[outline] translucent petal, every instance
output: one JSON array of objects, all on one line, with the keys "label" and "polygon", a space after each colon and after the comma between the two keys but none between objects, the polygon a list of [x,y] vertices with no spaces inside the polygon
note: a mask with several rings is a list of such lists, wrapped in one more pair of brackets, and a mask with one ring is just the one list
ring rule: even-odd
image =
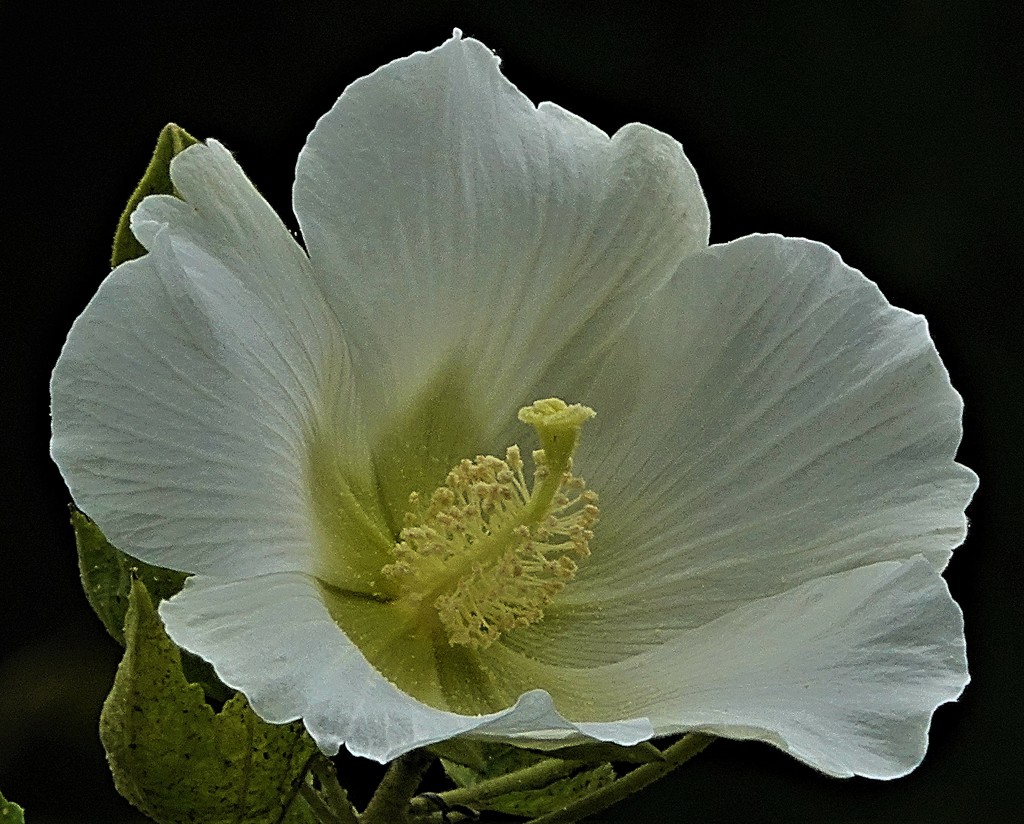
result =
[{"label": "translucent petal", "polygon": [[572,349],[534,391],[582,400],[599,411],[577,453],[576,468],[601,496],[602,517],[591,545],[592,556],[542,621],[508,642],[546,660],[610,661],[662,642],[676,629],[699,626],[743,604],[781,592],[818,577],[881,561],[923,556],[939,570],[965,535],[964,509],[978,483],[973,473],[953,461],[961,435],[961,404],[920,317],[892,307],[873,284],[820,243],[772,236],[751,236],[692,257],[631,322],[608,335],[599,353],[577,358]]},{"label": "translucent petal", "polygon": [[454,461],[477,450],[507,445],[487,443],[496,423],[514,419],[515,409],[536,399],[522,393],[602,305],[628,315],[638,299],[671,274],[682,259],[707,245],[707,208],[694,172],[675,140],[643,125],[628,125],[612,138],[552,103],[535,106],[499,73],[497,57],[480,43],[456,36],[439,48],[396,61],[351,85],[311,134],[299,160],[293,201],[310,256],[353,346],[363,394],[385,428],[436,383],[473,401],[457,413],[432,409],[423,413],[438,419],[450,414],[464,439],[451,447]]},{"label": "translucent petal", "polygon": [[968,681],[961,612],[929,561],[919,558],[905,562],[886,562],[810,581],[776,596],[745,604],[702,626],[681,633],[661,647],[607,666],[579,669],[541,664],[508,650],[494,667],[514,670],[516,678],[529,678],[549,691],[560,710],[571,715],[583,702],[596,719],[616,717],[626,711],[648,715],[659,735],[697,729],[732,738],[765,740],[830,775],[894,778],[913,770],[923,758],[931,715],[938,705],[956,699]]},{"label": "translucent petal", "polygon": [[315,435],[345,422],[350,437],[337,443],[338,454],[352,467],[368,464],[356,420],[348,412],[352,393],[347,357],[335,319],[311,277],[308,259],[222,146],[212,142],[189,149],[175,160],[171,174],[185,201],[169,197],[148,197],[133,216],[133,228],[150,253],[113,271],[73,327],[52,377],[53,454],[79,506],[95,519],[114,545],[150,562],[187,571],[246,576],[287,569],[314,570],[316,539],[309,481],[309,449]]},{"label": "translucent petal", "polygon": [[323,751],[333,755],[343,743],[352,753],[384,762],[416,748],[463,733],[479,739],[544,745],[602,740],[629,745],[649,738],[654,731],[646,719],[573,724],[558,714],[547,694],[540,690],[528,691],[508,710],[481,716],[458,715],[429,707],[397,689],[365,660],[359,651],[330,618],[314,580],[301,574],[283,573],[239,581],[226,581],[200,576],[190,578],[181,594],[162,604],[160,612],[173,641],[211,661],[223,682],[244,692],[261,718],[278,724],[300,718]]}]

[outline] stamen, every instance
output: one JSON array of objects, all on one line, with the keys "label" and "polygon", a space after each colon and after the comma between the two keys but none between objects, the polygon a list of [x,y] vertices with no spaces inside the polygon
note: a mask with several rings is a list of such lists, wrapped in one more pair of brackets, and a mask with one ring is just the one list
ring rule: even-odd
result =
[{"label": "stamen", "polygon": [[450,471],[443,486],[434,491],[426,507],[420,494],[412,493],[400,540],[393,549],[395,561],[384,568],[411,602],[434,607],[451,643],[481,648],[491,645],[503,633],[541,620],[544,608],[573,578],[578,568],[574,558],[588,557],[598,512],[596,493],[587,489],[584,480],[572,474],[571,458],[583,423],[595,414],[589,408],[547,398],[519,411],[519,418],[535,427],[545,448],[533,453],[534,472],[532,490],[526,480],[519,446],[509,446],[503,460],[493,456],[478,456],[472,461],[464,459]]}]

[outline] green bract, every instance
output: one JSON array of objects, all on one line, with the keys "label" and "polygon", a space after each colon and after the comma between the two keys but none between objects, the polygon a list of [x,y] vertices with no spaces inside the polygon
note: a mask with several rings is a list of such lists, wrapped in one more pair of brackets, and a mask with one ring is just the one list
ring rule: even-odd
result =
[{"label": "green bract", "polygon": [[298,244],[222,145],[212,140],[185,149],[170,165],[174,195],[147,196],[131,215],[132,232],[149,254],[115,268],[75,324],[53,375],[53,453],[77,503],[119,548],[149,563],[193,575],[159,610],[174,641],[206,659],[270,723],[299,720],[327,754],[341,747],[380,760],[455,737],[551,748],[608,742],[624,746],[687,730],[769,741],[828,774],[894,778],[920,763],[934,707],[957,697],[967,681],[962,622],[940,574],[966,530],[964,511],[978,480],[955,462],[962,409],[921,318],[892,307],[873,284],[824,245],[762,234],[708,247],[709,215],[695,174],[675,139],[634,123],[610,136],[550,102],[535,106],[502,76],[493,53],[458,34],[439,48],[394,62],[353,84],[316,126],[299,158],[293,199],[304,246]]},{"label": "green bract", "polygon": [[292,805],[316,748],[300,727],[267,725],[250,710],[243,695],[233,696],[218,713],[206,703],[202,687],[185,681],[177,648],[167,637],[144,585],[137,581],[132,585],[124,630],[127,648],[101,715],[100,732],[118,791],[157,822],[201,821],[207,824],[278,824]]},{"label": "green bract", "polygon": [[126,555],[110,544],[96,525],[80,512],[72,511],[71,516],[83,586],[89,602],[111,636],[123,646],[125,642],[124,627],[132,581],[141,580],[155,603],[172,596],[181,590],[186,576],[182,573],[151,566]]},{"label": "green bract", "polygon": [[158,138],[154,153],[145,173],[130,198],[119,220],[115,234],[111,257],[111,266],[115,267],[122,263],[143,255],[146,251],[130,231],[130,221],[132,213],[145,197],[155,194],[174,194],[174,186],[169,175],[169,166],[172,158],[181,153],[187,147],[196,143],[196,139],[172,122],[163,128]]}]

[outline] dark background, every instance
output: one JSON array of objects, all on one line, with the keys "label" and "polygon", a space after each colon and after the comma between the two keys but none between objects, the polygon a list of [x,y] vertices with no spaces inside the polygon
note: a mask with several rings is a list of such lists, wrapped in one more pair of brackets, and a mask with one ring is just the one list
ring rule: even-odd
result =
[{"label": "dark background", "polygon": [[47,380],[67,330],[105,275],[112,229],[165,121],[174,120],[199,137],[216,136],[232,148],[258,187],[290,223],[290,189],[296,156],[313,124],[349,82],[394,58],[439,45],[456,25],[502,54],[506,73],[533,101],[552,99],[610,132],[631,120],[647,123],[678,137],[699,172],[710,204],[714,242],[755,231],[776,231],[825,241],[878,282],[893,303],[924,314],[967,407],[962,461],[979,471],[983,486],[970,510],[973,531],[946,574],[965,610],[973,682],[959,703],[938,709],[926,761],[913,775],[895,782],[827,779],[763,744],[721,742],[664,782],[616,809],[611,821],[998,821],[1020,806],[1020,533],[1021,443],[1018,261],[1021,249],[1020,91],[1014,78],[1024,24],[995,4],[914,0],[643,7],[605,2],[434,2],[407,6],[334,3],[13,3],[0,0],[0,68],[3,318],[4,507],[0,641],[0,789],[28,809],[30,823],[140,821],[113,790],[96,734],[97,716],[120,654],[80,592],[63,482],[48,458]]}]

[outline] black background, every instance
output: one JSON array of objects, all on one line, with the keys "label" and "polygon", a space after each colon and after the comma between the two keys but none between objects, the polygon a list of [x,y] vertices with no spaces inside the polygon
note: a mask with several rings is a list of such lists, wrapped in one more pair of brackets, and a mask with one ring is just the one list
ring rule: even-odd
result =
[{"label": "black background", "polygon": [[348,83],[393,58],[439,45],[456,25],[502,54],[506,74],[534,101],[551,99],[611,132],[630,120],[648,123],[680,139],[699,173],[711,208],[713,242],[756,231],[775,231],[823,240],[878,282],[892,303],[927,315],[935,340],[967,405],[962,461],[979,471],[983,485],[970,510],[973,531],[946,574],[965,610],[973,682],[960,702],[937,711],[928,756],[915,774],[895,782],[827,779],[763,744],[720,742],[675,775],[615,810],[608,821],[996,821],[1020,806],[1020,532],[1021,444],[1018,262],[1021,250],[1020,92],[1014,76],[1024,23],[996,5],[922,0],[644,6],[603,2],[434,2],[407,6],[345,3],[11,3],[0,0],[0,82],[2,198],[4,508],[0,640],[0,789],[27,807],[32,823],[140,821],[113,789],[94,730],[120,652],[90,611],[79,587],[63,483],[48,457],[47,380],[67,330],[105,274],[111,232],[165,121],[174,120],[199,137],[216,136],[230,147],[262,192],[288,220],[294,163],[308,130]]}]

